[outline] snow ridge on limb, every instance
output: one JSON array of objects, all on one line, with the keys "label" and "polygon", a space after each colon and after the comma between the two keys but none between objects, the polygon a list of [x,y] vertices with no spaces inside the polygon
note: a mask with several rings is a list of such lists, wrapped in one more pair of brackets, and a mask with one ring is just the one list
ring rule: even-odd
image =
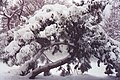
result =
[{"label": "snow ridge on limb", "polygon": [[[63,5],[56,4],[52,5],[47,5],[38,11],[33,17],[28,20],[29,24],[27,24],[22,28],[15,32],[14,39],[20,47],[20,49],[17,49],[16,53],[14,53],[11,57],[10,55],[11,51],[4,55],[8,54],[6,63],[10,62],[12,56],[13,63],[11,64],[18,65],[23,65],[24,70],[21,68],[22,75],[26,75],[30,72],[32,74],[28,78],[33,78],[39,74],[39,73],[44,72],[46,68],[51,69],[62,65],[66,63],[68,64],[67,69],[70,75],[70,63],[74,64],[75,65],[74,69],[82,70],[82,74],[83,73],[91,68],[90,63],[90,59],[92,55],[98,58],[98,64],[102,63],[101,62],[105,63],[107,66],[105,74],[112,74],[112,69],[115,68],[116,70],[116,65],[115,60],[116,62],[119,58],[119,47],[112,42],[101,29],[101,27],[97,25],[102,21],[102,19],[101,14],[103,10],[102,10],[104,5],[103,5],[99,2],[95,1],[97,2],[93,2],[80,6],[73,6],[69,8]],[[45,58],[48,64],[40,68],[38,68],[32,71],[31,72],[29,71],[33,68],[30,66],[31,62],[35,63],[38,62],[39,64],[39,57],[40,59],[43,53],[49,49],[50,51],[49,53],[53,54],[53,55],[59,52],[62,52],[60,45],[67,45],[67,53],[63,53],[65,54],[69,53],[69,55],[73,58],[67,57],[56,62],[52,62],[47,58]],[[29,64],[26,62],[30,60]],[[35,46],[33,42],[37,43],[36,44]],[[38,67],[37,64],[33,65]],[[111,55],[115,54],[114,57]],[[11,43],[9,45],[13,43],[11,41]],[[69,61],[67,60],[70,59]]]}]

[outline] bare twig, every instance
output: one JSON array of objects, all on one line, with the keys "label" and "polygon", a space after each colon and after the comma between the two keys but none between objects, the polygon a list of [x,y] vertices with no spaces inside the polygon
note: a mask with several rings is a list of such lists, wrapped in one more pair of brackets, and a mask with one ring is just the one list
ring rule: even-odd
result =
[{"label": "bare twig", "polygon": [[5,11],[1,11],[4,13],[0,15],[2,15],[6,17],[7,19],[7,24],[8,30],[12,29],[10,27],[10,22],[15,14],[17,14],[17,12],[21,10],[21,12],[19,16],[23,13],[22,12],[23,6],[17,9],[10,15],[9,16],[6,12],[5,14]]},{"label": "bare twig", "polygon": [[53,61],[49,59],[46,55],[47,54],[42,53],[47,60],[52,63],[53,63]]},{"label": "bare twig", "polygon": [[20,18],[23,12],[24,4],[25,4],[24,0],[20,0],[21,6],[20,10],[20,14],[18,14],[19,19],[20,21]]},{"label": "bare twig", "polygon": [[[17,9],[13,12],[11,13],[13,14],[9,15],[6,13],[5,12],[3,9],[2,12],[0,15],[2,15],[7,18],[7,26],[9,31],[11,29],[10,24],[11,21],[15,14],[17,14],[20,20],[20,16],[22,15],[24,4],[24,0],[20,0],[21,6],[20,4],[21,7]],[[19,12],[20,10],[20,14]]]}]

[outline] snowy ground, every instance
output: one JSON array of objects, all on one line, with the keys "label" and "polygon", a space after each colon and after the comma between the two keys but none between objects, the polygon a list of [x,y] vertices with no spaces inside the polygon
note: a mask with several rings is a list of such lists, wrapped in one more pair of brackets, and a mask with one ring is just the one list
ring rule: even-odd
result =
[{"label": "snowy ground", "polygon": [[[120,80],[120,79],[119,79],[114,76],[108,76],[104,74],[104,71],[105,67],[102,63],[101,67],[97,67],[96,63],[94,62],[90,64],[93,66],[91,67],[93,68],[86,73],[82,75],[83,74],[73,74],[72,76],[68,76],[64,77],[58,76],[58,75],[56,71],[52,70],[53,73],[54,71],[54,74],[50,76],[46,77],[42,76],[41,75],[37,76],[35,80]],[[0,63],[0,80],[27,80],[27,78],[25,77],[18,76],[11,74],[7,73],[9,70],[17,68],[17,67],[14,66],[13,68],[8,67],[6,64]],[[56,73],[57,75],[55,75]]]}]

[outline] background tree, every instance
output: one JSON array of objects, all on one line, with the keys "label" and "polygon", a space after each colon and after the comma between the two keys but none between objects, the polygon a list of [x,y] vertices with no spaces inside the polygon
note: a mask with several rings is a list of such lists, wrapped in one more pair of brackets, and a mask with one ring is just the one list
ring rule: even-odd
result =
[{"label": "background tree", "polygon": [[113,4],[110,17],[107,19],[105,20],[107,20],[106,23],[106,27],[104,27],[105,30],[108,35],[114,39],[120,41],[120,36],[119,38],[120,34],[119,36],[120,33],[119,31],[120,29],[120,24],[119,26],[120,22],[119,24],[120,18],[119,19],[120,13],[120,7],[119,9],[120,5],[120,1],[118,0],[115,1],[111,4]]}]

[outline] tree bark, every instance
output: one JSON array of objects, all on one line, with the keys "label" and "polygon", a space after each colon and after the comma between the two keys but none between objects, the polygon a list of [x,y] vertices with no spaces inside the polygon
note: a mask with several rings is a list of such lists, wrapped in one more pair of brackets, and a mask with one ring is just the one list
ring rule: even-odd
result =
[{"label": "tree bark", "polygon": [[71,60],[71,55],[68,55],[67,57],[61,60],[55,61],[57,62],[50,63],[48,64],[35,69],[31,72],[28,74],[29,79],[33,79],[39,74],[42,72],[44,72],[51,69],[58,67],[62,65],[63,65]]}]

